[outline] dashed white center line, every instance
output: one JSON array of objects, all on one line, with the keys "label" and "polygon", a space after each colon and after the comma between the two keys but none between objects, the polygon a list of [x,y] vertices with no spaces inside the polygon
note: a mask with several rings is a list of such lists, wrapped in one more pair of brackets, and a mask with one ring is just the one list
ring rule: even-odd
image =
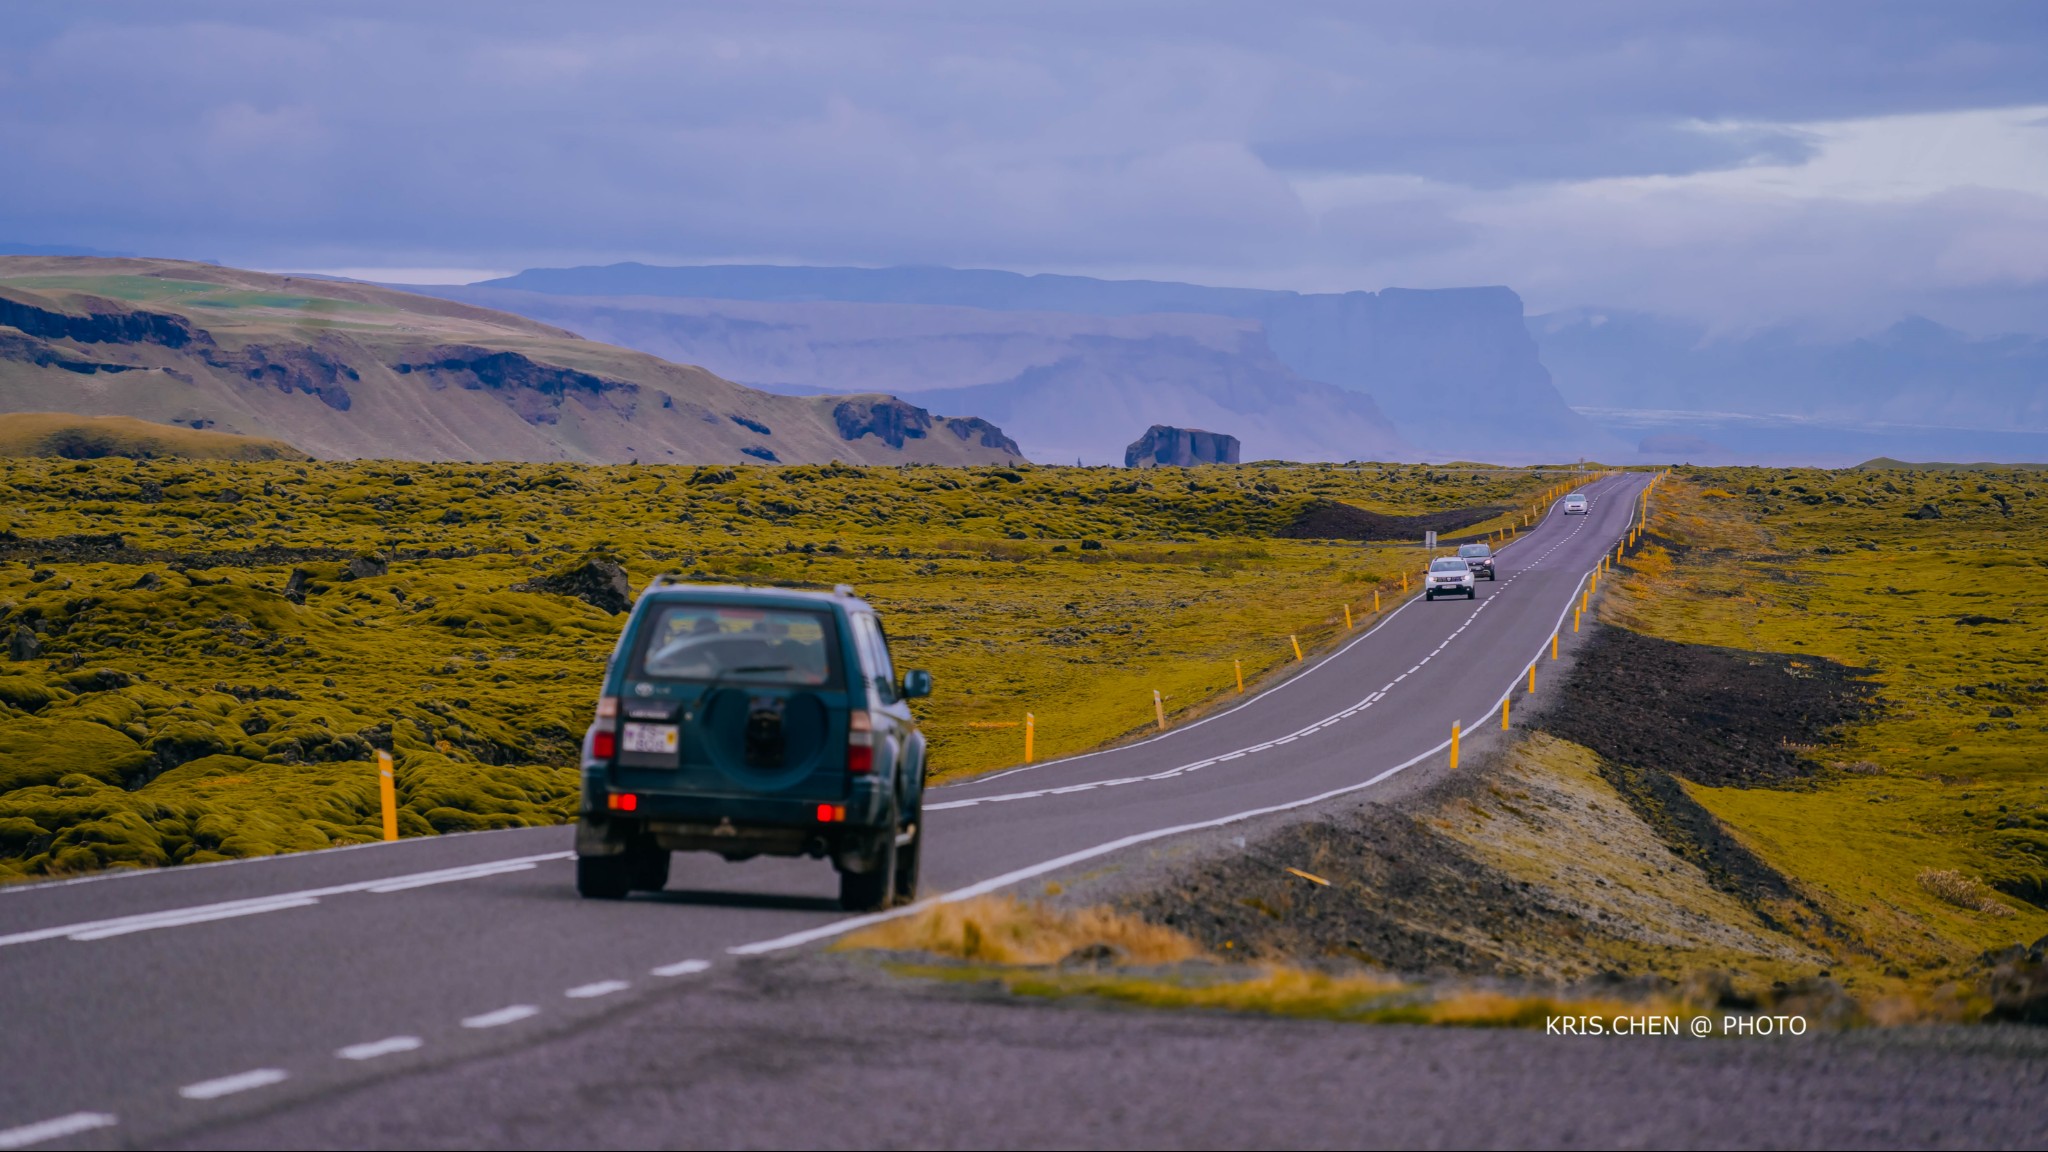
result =
[{"label": "dashed white center line", "polygon": [[423,1040],[414,1036],[394,1036],[385,1039],[343,1047],[336,1052],[337,1057],[357,1061],[367,1060],[398,1053],[415,1050],[423,1046]]},{"label": "dashed white center line", "polygon": [[630,987],[628,982],[621,980],[605,980],[570,988],[564,994],[567,998],[589,999],[603,996],[625,990]]},{"label": "dashed white center line", "polygon": [[0,1149],[17,1149],[117,1124],[115,1115],[95,1112],[77,1112],[68,1115],[0,1130]]},{"label": "dashed white center line", "polygon": [[482,1029],[501,1026],[517,1022],[539,1014],[538,1007],[530,1005],[513,1005],[498,1010],[466,1018],[461,1021],[463,1028]]},{"label": "dashed white center line", "polygon": [[711,967],[711,962],[699,959],[691,959],[650,969],[652,975],[660,977],[673,977],[693,974],[707,970]]},{"label": "dashed white center line", "polygon": [[194,1100],[207,1100],[267,1086],[281,1082],[288,1078],[288,1073],[282,1069],[264,1068],[245,1072],[187,1085],[178,1090],[180,1096]]}]

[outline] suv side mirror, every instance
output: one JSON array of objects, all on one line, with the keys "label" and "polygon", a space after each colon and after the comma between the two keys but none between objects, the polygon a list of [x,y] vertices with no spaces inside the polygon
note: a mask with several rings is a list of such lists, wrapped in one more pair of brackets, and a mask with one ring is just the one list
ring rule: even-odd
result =
[{"label": "suv side mirror", "polygon": [[906,699],[926,697],[931,694],[933,686],[931,674],[926,670],[912,669],[904,673],[900,696]]}]

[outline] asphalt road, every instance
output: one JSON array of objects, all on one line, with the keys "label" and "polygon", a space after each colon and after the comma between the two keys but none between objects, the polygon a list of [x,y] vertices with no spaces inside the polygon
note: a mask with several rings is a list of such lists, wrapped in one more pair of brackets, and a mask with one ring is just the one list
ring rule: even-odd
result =
[{"label": "asphalt road", "polygon": [[[417,1069],[457,1069],[632,1017],[634,1005],[673,998],[677,983],[713,981],[747,957],[805,948],[862,922],[837,911],[835,876],[820,862],[678,857],[667,892],[618,903],[582,901],[573,894],[566,828],[474,834],[0,890],[0,1031],[8,1040],[7,1076],[0,1077],[0,1147],[135,1144],[219,1131],[244,1117],[301,1107]],[[1502,554],[1498,582],[1482,582],[1477,601],[1407,602],[1344,646],[1244,704],[1140,743],[934,789],[927,800],[926,890],[956,898],[1090,869],[1124,850],[1442,771],[1454,721],[1477,736],[1498,727],[1497,703],[1570,620],[1587,573],[1627,530],[1644,475],[1623,475],[1592,484],[1589,516],[1551,515]]]}]

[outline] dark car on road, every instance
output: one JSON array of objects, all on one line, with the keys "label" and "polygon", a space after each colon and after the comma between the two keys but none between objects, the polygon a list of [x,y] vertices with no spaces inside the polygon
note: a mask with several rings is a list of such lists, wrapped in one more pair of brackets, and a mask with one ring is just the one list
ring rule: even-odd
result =
[{"label": "dark car on road", "polygon": [[710,851],[734,862],[761,855],[828,857],[840,874],[840,902],[850,910],[870,911],[915,898],[919,863],[926,746],[908,702],[931,692],[930,674],[912,669],[896,679],[879,615],[844,586],[832,593],[780,588],[691,585],[658,580],[634,604],[608,665],[594,719],[583,744],[583,783],[576,841],[578,892],[587,897],[612,899],[665,886],[672,851]]},{"label": "dark car on road", "polygon": [[1458,557],[1464,560],[1475,578],[1484,578],[1490,581],[1497,579],[1493,553],[1489,545],[1485,543],[1474,543],[1460,546]]}]

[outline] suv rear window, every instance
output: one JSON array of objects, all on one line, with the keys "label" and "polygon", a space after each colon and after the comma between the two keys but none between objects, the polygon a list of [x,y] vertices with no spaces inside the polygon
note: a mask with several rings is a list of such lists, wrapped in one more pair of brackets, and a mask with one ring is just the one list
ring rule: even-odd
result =
[{"label": "suv rear window", "polygon": [[1455,557],[1439,557],[1432,562],[1431,570],[1442,572],[1462,572],[1467,570],[1467,566],[1462,559]]},{"label": "suv rear window", "polygon": [[654,606],[645,625],[635,665],[636,677],[807,686],[837,686],[841,680],[833,614],[800,609],[673,603]]},{"label": "suv rear window", "polygon": [[1488,558],[1491,554],[1490,545],[1482,544],[1469,544],[1460,547],[1458,555],[1462,558]]}]

